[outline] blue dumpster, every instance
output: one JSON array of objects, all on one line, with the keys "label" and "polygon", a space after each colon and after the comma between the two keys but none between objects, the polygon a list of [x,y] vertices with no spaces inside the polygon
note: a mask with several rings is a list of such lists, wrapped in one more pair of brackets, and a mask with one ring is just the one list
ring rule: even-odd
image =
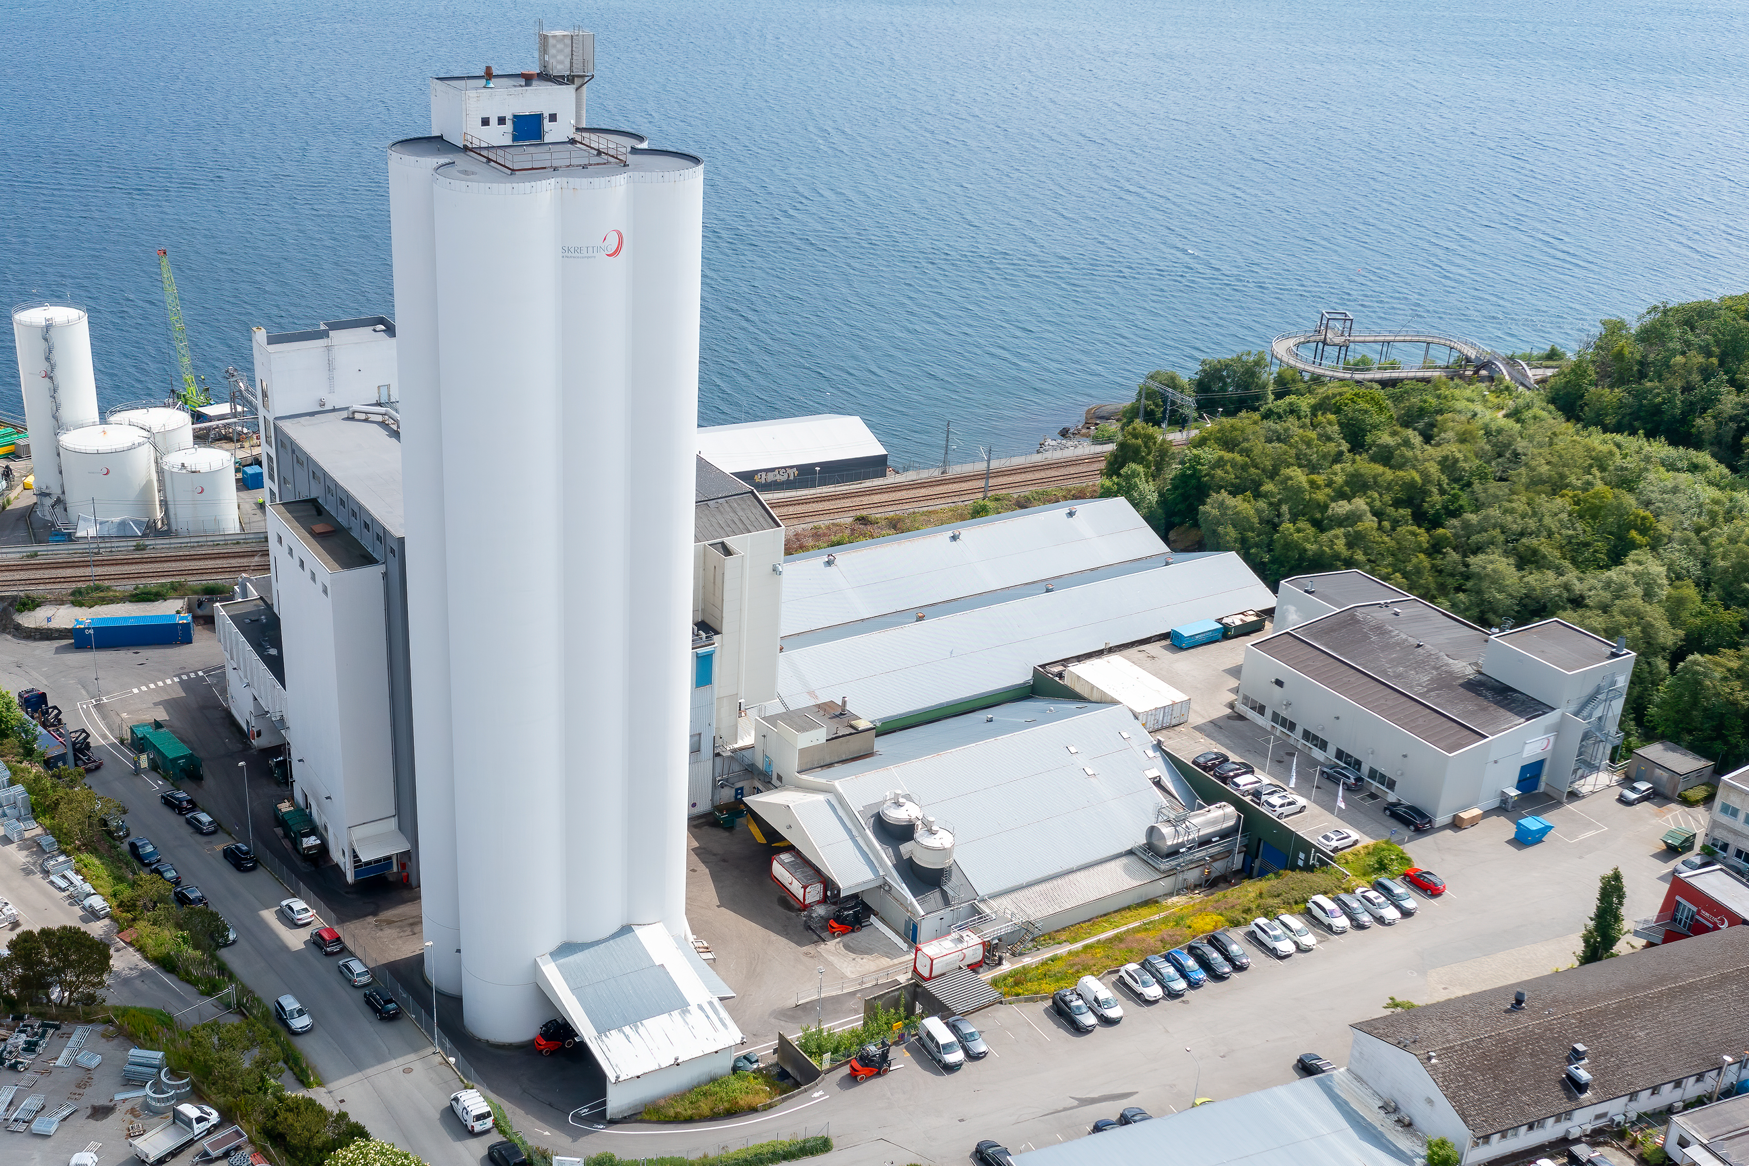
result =
[{"label": "blue dumpster", "polygon": [[1187,649],[1221,640],[1226,634],[1226,628],[1216,620],[1208,619],[1170,629],[1170,640],[1176,648]]},{"label": "blue dumpster", "polygon": [[1553,830],[1552,823],[1535,816],[1526,816],[1516,823],[1516,839],[1521,843],[1528,845],[1539,843]]},{"label": "blue dumpster", "polygon": [[264,484],[264,475],[263,468],[258,465],[241,466],[241,476],[242,484],[245,489],[262,489]]}]

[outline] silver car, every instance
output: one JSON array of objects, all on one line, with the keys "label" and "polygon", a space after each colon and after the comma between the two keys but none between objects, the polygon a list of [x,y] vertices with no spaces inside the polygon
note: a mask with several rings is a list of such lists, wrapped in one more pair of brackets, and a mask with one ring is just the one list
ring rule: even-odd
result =
[{"label": "silver car", "polygon": [[1405,917],[1417,914],[1418,904],[1406,887],[1392,878],[1381,877],[1374,880],[1373,888],[1396,908]]},{"label": "silver car", "polygon": [[1371,928],[1373,921],[1372,916],[1360,899],[1354,893],[1339,893],[1333,897],[1334,902],[1342,911],[1352,928],[1358,930]]},{"label": "silver car", "polygon": [[1374,920],[1384,925],[1392,925],[1404,916],[1384,897],[1371,887],[1363,887],[1354,893],[1354,897],[1358,900]]},{"label": "silver car", "polygon": [[340,975],[350,984],[355,987],[365,987],[370,985],[374,982],[372,974],[366,965],[360,960],[354,957],[349,957],[338,962],[337,967]]},{"label": "silver car", "polygon": [[1289,792],[1280,791],[1266,794],[1258,802],[1260,807],[1277,818],[1284,818],[1303,811],[1308,807],[1305,800]]},{"label": "silver car", "polygon": [[1360,838],[1355,832],[1345,829],[1335,829],[1320,835],[1316,841],[1319,846],[1333,853],[1353,847],[1359,844]]},{"label": "silver car", "polygon": [[287,994],[276,999],[273,1006],[274,1015],[294,1034],[301,1034],[309,1031],[313,1026],[313,1020],[295,996]]},{"label": "silver car", "polygon": [[301,899],[289,898],[279,902],[278,913],[289,926],[302,927],[314,921],[316,915]]}]

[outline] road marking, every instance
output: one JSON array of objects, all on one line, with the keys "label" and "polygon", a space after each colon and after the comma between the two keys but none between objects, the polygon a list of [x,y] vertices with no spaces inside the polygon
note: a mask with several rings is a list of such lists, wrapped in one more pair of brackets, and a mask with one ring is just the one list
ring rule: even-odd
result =
[{"label": "road marking", "polygon": [[1023,1010],[1020,1014],[1034,1030],[1044,1037],[1048,1042],[1052,1039],[1040,1029]]}]

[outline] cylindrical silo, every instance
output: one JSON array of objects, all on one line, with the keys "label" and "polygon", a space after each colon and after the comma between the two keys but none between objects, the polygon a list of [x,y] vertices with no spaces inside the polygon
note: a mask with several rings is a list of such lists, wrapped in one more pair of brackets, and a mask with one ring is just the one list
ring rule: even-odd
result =
[{"label": "cylindrical silo", "polygon": [[99,422],[87,313],[77,307],[55,304],[36,304],[17,307],[13,313],[14,334],[27,427],[30,433],[36,511],[47,520],[67,519],[57,435]]},{"label": "cylindrical silo", "polygon": [[417,792],[417,854],[428,979],[442,992],[459,996],[462,991],[456,800],[452,759],[448,592],[443,494],[442,413],[438,389],[438,319],[433,170],[454,155],[441,139],[421,138],[398,143],[388,152],[398,375],[402,386],[400,408],[409,648]]},{"label": "cylindrical silo", "polygon": [[[566,700],[564,623],[572,614],[560,595],[549,609],[550,619],[510,635],[478,609],[476,600],[501,586],[507,563],[522,577],[561,586],[565,578],[562,530],[563,466],[580,452],[563,448],[556,423],[565,413],[559,390],[560,322],[555,293],[559,261],[554,180],[506,174],[470,156],[435,171],[434,212],[441,407],[447,422],[442,437],[448,590],[451,597],[449,627],[453,760],[456,797],[464,1023],[473,1034],[489,1041],[523,1041],[553,1010],[536,983],[535,959],[564,942],[564,853],[596,839],[566,837],[553,827],[565,820],[564,758],[574,751],[572,719],[589,713]],[[483,460],[516,473],[519,497],[514,506],[454,468]],[[481,715],[479,680],[490,676],[492,715]]]},{"label": "cylindrical silo", "polygon": [[624,248],[631,261],[627,379],[638,391],[640,473],[631,497],[629,559],[636,567],[638,584],[631,593],[627,624],[631,644],[628,791],[628,923],[665,923],[676,935],[686,932],[684,875],[689,690],[687,673],[691,595],[702,240],[703,164],[697,157],[664,151],[635,149],[631,151],[632,217]]},{"label": "cylindrical silo", "polygon": [[91,515],[100,521],[124,518],[151,520],[160,515],[155,452],[147,432],[127,425],[92,425],[61,434],[58,445],[68,516]]},{"label": "cylindrical silo", "polygon": [[241,528],[236,498],[234,457],[229,451],[210,447],[191,447],[166,454],[160,460],[164,485],[165,516],[172,532],[177,535],[237,533]]},{"label": "cylindrical silo", "polygon": [[193,447],[192,419],[187,411],[177,408],[156,406],[120,410],[110,413],[110,423],[134,426],[147,432],[160,456]]}]

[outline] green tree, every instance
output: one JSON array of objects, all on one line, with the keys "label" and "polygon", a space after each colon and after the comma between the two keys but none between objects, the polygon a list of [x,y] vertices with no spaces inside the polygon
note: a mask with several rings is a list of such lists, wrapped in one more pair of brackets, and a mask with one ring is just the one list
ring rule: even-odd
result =
[{"label": "green tree", "polygon": [[1159,493],[1152,476],[1144,465],[1131,462],[1115,478],[1107,477],[1100,480],[1099,497],[1104,498],[1121,497],[1126,499],[1143,519],[1153,525],[1158,525]]},{"label": "green tree", "polygon": [[1134,464],[1141,465],[1151,480],[1159,477],[1169,462],[1173,448],[1160,429],[1144,423],[1132,421],[1125,426],[1114,447],[1107,456],[1102,477],[1117,478],[1127,466]]},{"label": "green tree", "polygon": [[1266,353],[1246,351],[1230,357],[1201,360],[1194,384],[1200,410],[1222,408],[1229,412],[1257,408],[1273,399],[1273,383],[1269,375],[1269,358]]},{"label": "green tree", "polygon": [[1576,957],[1579,964],[1595,963],[1614,955],[1616,946],[1626,932],[1626,924],[1623,912],[1625,889],[1623,878],[1618,866],[1601,877],[1594,914],[1582,934],[1582,946]]},{"label": "green tree", "polygon": [[226,943],[230,933],[229,925],[218,912],[207,906],[184,908],[180,915],[180,923],[197,947],[209,952],[215,952]]},{"label": "green tree", "polygon": [[1374,438],[1396,424],[1396,416],[1391,411],[1391,404],[1378,389],[1351,389],[1332,397],[1322,411],[1326,411],[1336,418],[1336,428],[1342,431],[1342,438],[1351,450],[1363,450],[1372,443]]},{"label": "green tree", "polygon": [[1694,752],[1714,760],[1720,771],[1730,771],[1749,758],[1749,653],[1732,649],[1709,655],[1698,654],[1687,657],[1659,689],[1649,711],[1649,722],[1656,732]]},{"label": "green tree", "polygon": [[1458,1150],[1450,1140],[1443,1137],[1436,1137],[1428,1139],[1425,1156],[1426,1166],[1458,1166],[1461,1159]]},{"label": "green tree", "polygon": [[34,757],[37,727],[23,712],[13,694],[0,689],[0,740],[10,740],[16,742],[25,757]]},{"label": "green tree", "polygon": [[426,1166],[423,1160],[413,1154],[390,1143],[373,1140],[358,1140],[328,1155],[324,1166]]},{"label": "green tree", "polygon": [[[1124,423],[1140,420],[1149,425],[1164,427],[1173,417],[1173,411],[1169,406],[1163,388],[1187,396],[1191,395],[1191,387],[1179,373],[1168,370],[1154,370],[1138,388],[1137,397],[1124,407],[1121,418]],[[1180,420],[1189,421],[1181,407],[1176,414]]]},{"label": "green tree", "polygon": [[262,1129],[283,1147],[292,1166],[320,1166],[330,1155],[356,1142],[369,1139],[369,1131],[343,1111],[332,1113],[312,1098],[297,1093],[280,1096],[262,1122]]},{"label": "green tree", "polygon": [[0,958],[0,982],[6,995],[25,1004],[46,1001],[67,1004],[89,1004],[99,1002],[111,968],[111,955],[108,945],[75,925],[22,932],[12,938],[7,956]]},{"label": "green tree", "polygon": [[1164,522],[1169,527],[1195,523],[1202,507],[1211,493],[1210,474],[1210,454],[1205,448],[1192,446],[1177,462],[1161,494]]}]

